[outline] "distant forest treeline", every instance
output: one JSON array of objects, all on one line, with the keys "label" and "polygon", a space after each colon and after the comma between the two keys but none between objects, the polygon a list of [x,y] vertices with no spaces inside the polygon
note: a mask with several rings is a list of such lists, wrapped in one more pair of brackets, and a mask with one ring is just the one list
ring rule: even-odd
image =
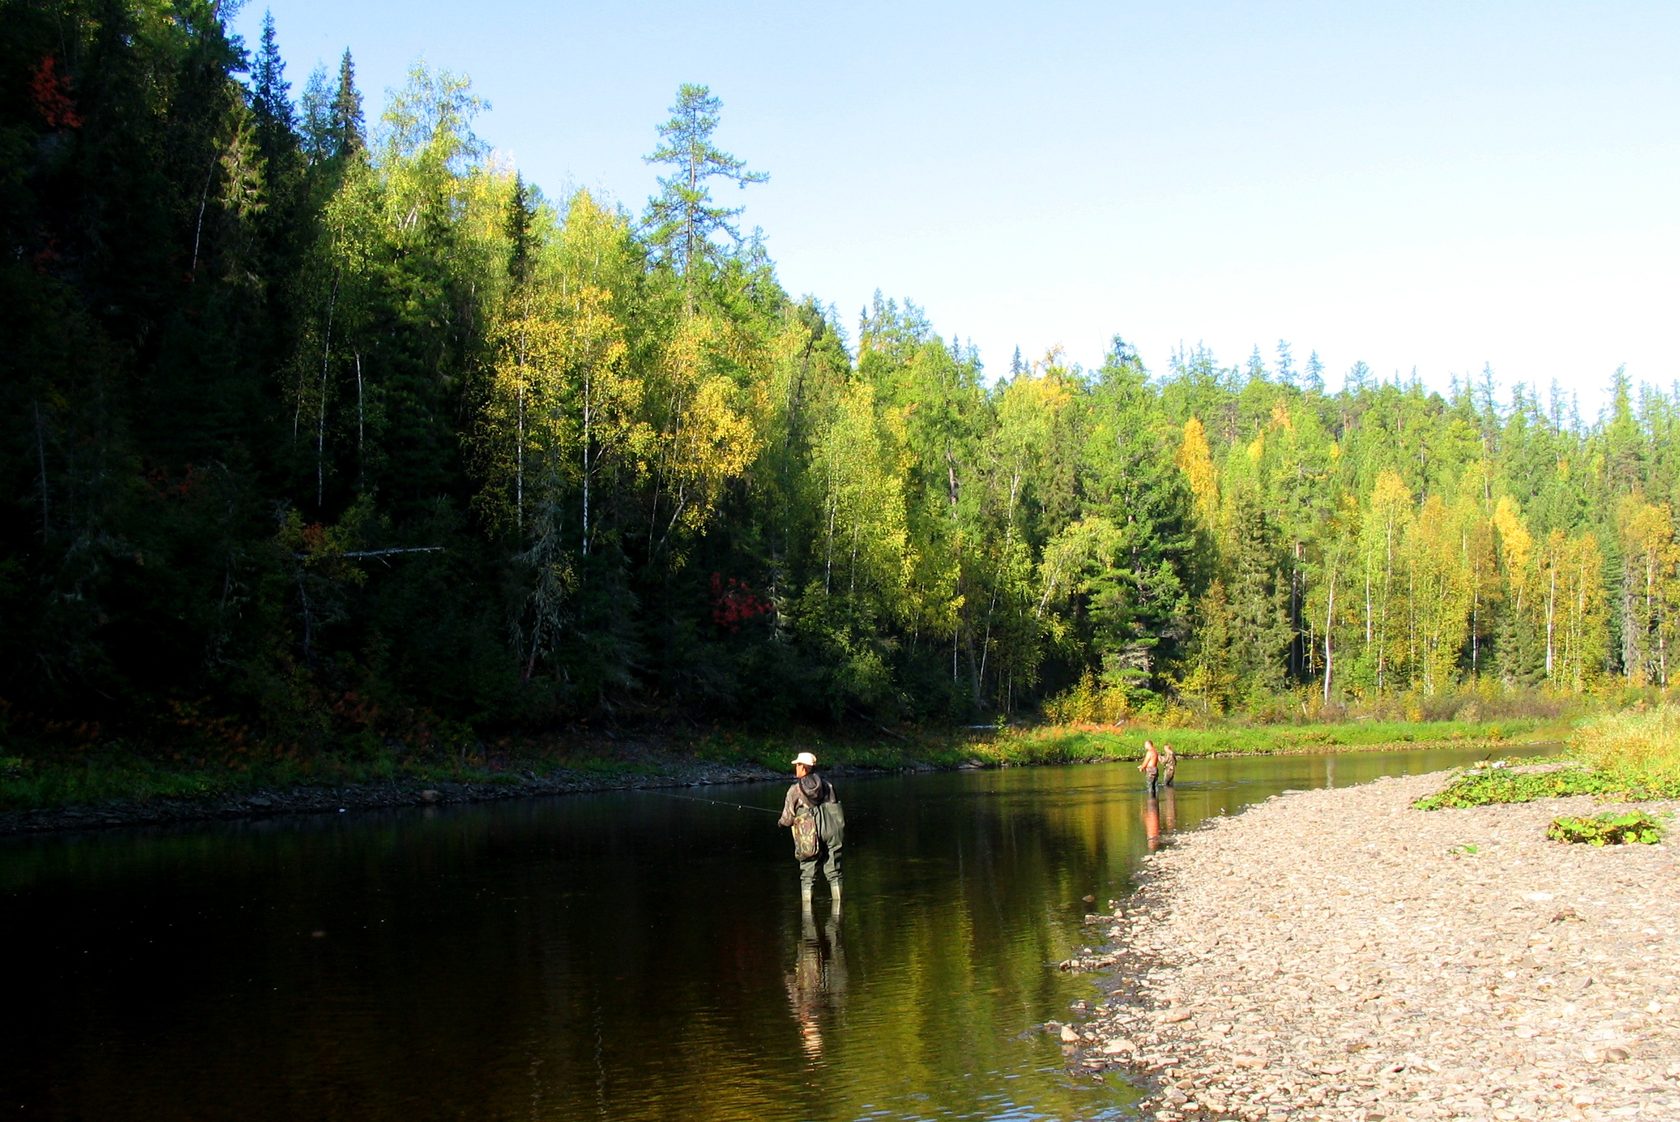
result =
[{"label": "distant forest treeline", "polygon": [[1072,717],[1169,704],[1212,713],[1288,698],[1295,708],[1535,685],[1575,693],[1605,684],[1666,685],[1680,592],[1676,527],[1680,400],[1616,376],[1606,415],[1591,422],[1521,386],[1497,403],[1491,371],[1443,396],[1354,367],[1333,393],[1315,356],[1297,364],[1285,343],[1232,369],[1199,350],[1152,375],[1118,336],[1099,370],[1070,367],[1055,352],[989,380],[972,350],[938,338],[917,306],[879,298],[849,325],[814,298],[790,299],[757,237],[743,237],[710,188],[763,177],[712,143],[720,105],[703,86],[679,89],[671,120],[649,126],[654,195],[639,216],[583,192],[552,202],[486,154],[467,81],[418,68],[375,128],[365,125],[350,53],[292,97],[271,25],[249,54],[204,0],[33,0],[6,4],[0,42],[0,320],[4,325],[4,491],[0,495],[0,723],[86,718],[125,728],[232,723],[268,738],[313,743],[350,731],[403,735],[441,720],[484,729],[647,713],[736,721],[971,720],[1045,707]]}]

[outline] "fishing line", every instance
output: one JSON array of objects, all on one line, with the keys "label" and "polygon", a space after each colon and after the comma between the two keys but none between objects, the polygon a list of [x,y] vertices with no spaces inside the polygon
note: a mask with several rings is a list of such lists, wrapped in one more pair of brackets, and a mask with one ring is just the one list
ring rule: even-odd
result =
[{"label": "fishing line", "polygon": [[677,794],[663,791],[637,788],[638,793],[688,801],[693,801],[748,810],[752,810],[779,816],[780,812],[774,809],[728,801]]}]

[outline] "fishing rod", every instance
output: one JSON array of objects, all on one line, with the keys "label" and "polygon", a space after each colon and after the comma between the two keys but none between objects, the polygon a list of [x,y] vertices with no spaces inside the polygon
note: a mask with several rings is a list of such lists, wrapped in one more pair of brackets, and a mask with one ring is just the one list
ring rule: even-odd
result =
[{"label": "fishing rod", "polygon": [[664,791],[637,788],[638,793],[688,801],[693,801],[742,809],[758,811],[780,816],[778,810],[747,804],[694,796],[682,795]]}]

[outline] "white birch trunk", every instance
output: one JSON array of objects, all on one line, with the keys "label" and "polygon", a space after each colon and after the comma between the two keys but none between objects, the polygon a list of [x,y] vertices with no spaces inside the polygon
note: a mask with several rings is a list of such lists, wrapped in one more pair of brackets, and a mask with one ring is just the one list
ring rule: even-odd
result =
[{"label": "white birch trunk", "polygon": [[355,362],[357,385],[357,452],[358,474],[358,491],[365,491],[365,399],[362,363],[359,350],[355,354]]},{"label": "white birch trunk", "polygon": [[1555,566],[1549,571],[1549,585],[1546,608],[1546,634],[1545,673],[1548,680],[1552,680],[1554,669],[1555,622],[1556,598],[1556,571]]}]

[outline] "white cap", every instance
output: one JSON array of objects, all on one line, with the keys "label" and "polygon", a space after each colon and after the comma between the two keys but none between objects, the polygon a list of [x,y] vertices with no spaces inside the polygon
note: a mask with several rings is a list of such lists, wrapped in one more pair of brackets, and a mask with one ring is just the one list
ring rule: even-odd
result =
[{"label": "white cap", "polygon": [[792,763],[796,765],[803,765],[809,767],[815,767],[817,762],[813,753],[806,751],[797,754]]}]

